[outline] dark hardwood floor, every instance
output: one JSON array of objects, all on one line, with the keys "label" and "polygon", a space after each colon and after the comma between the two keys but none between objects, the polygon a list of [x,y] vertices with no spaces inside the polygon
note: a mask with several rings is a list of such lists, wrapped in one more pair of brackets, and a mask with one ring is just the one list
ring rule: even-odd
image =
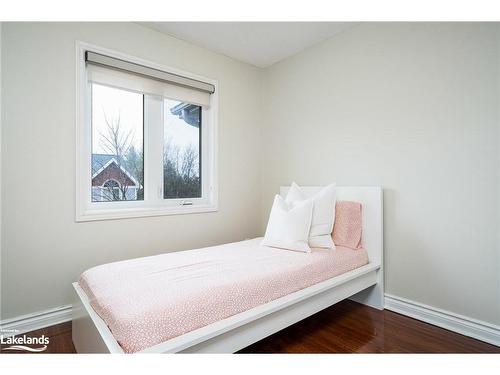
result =
[{"label": "dark hardwood floor", "polygon": [[[426,323],[421,322],[387,310],[381,311],[347,300],[345,300],[250,346],[238,353],[500,353],[500,348]],[[45,353],[75,353],[71,338],[71,322],[70,322],[25,334],[34,337],[44,334],[50,338],[50,342]],[[0,350],[3,355],[6,351]]]},{"label": "dark hardwood floor", "polygon": [[250,346],[240,351],[242,353],[500,353],[500,348],[396,313],[386,310],[380,311],[349,300],[345,300]]}]

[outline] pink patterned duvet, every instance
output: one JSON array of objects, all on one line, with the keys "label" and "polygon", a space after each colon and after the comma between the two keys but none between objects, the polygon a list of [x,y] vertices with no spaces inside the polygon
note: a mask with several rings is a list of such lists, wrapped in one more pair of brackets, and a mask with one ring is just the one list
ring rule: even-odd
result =
[{"label": "pink patterned duvet", "polygon": [[260,305],[362,266],[368,263],[367,253],[364,249],[353,250],[337,246],[336,250],[312,249],[311,253],[296,252],[260,246],[261,238],[194,250],[170,253],[101,265],[88,270],[81,275],[79,284],[87,295],[93,308],[105,322],[124,351],[130,354]]}]

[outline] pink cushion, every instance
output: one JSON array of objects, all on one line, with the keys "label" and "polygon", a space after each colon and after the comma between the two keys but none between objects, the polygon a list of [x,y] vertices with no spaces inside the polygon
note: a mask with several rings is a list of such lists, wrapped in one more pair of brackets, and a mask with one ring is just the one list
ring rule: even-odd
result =
[{"label": "pink cushion", "polygon": [[332,235],[333,240],[336,246],[342,246],[354,249],[358,249],[362,248],[362,204],[358,202],[346,201],[337,201],[336,204],[334,229]]}]

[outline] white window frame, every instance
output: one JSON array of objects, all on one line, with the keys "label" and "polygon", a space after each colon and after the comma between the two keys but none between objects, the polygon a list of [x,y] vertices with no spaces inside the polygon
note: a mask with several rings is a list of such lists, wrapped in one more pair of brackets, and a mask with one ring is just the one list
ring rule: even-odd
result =
[{"label": "white window frame", "polygon": [[[217,140],[218,86],[217,80],[200,76],[105,48],[83,42],[77,40],[76,45],[76,159],[76,209],[75,218],[76,222],[116,219],[196,213],[213,212],[218,210],[217,158],[218,148]],[[215,85],[215,92],[210,95],[210,108],[202,108],[201,149],[201,171],[202,197],[190,199],[163,199],[163,148],[159,146],[161,142],[151,142],[156,137],[163,139],[164,123],[162,118],[149,123],[158,125],[147,127],[148,106],[163,105],[163,98],[149,96],[145,96],[144,107],[145,118],[144,125],[144,153],[145,157],[144,172],[144,201],[134,201],[92,202],[91,177],[92,172],[91,163],[91,145],[90,98],[85,60],[85,51],[90,51],[194,79]]]}]

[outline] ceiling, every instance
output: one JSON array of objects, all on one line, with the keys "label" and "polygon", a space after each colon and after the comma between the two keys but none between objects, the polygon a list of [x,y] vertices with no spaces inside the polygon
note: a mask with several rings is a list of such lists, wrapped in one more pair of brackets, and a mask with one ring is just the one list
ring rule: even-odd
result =
[{"label": "ceiling", "polygon": [[343,22],[146,22],[140,24],[158,31],[225,55],[240,61],[264,68],[299,52],[355,25],[355,23]]}]

